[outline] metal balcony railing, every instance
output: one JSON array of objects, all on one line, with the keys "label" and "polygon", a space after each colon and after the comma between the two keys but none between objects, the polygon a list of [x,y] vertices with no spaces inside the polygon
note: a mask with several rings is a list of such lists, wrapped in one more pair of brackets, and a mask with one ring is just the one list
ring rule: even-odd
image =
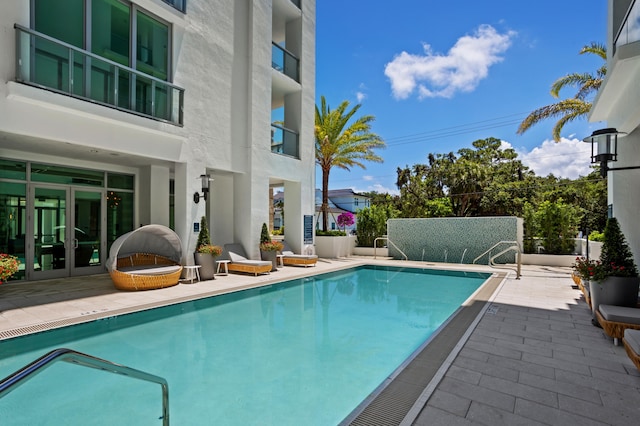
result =
[{"label": "metal balcony railing", "polygon": [[272,43],[272,67],[277,70],[288,76],[297,82],[300,82],[299,75],[299,59],[282,47],[275,43]]},{"label": "metal balcony railing", "polygon": [[148,73],[141,72],[38,32],[28,29],[16,24],[16,81],[43,88],[146,117],[179,125],[183,124],[184,89],[158,78],[154,74],[162,76],[163,72],[148,66]]},{"label": "metal balcony railing", "polygon": [[289,156],[299,159],[299,148],[298,133],[279,125],[272,124],[271,137],[271,150],[272,152]]},{"label": "metal balcony railing", "polygon": [[635,42],[640,41],[640,2],[634,1],[631,5],[620,29],[615,39],[614,46],[614,50],[613,54],[615,54],[615,50],[619,47],[625,45]]}]

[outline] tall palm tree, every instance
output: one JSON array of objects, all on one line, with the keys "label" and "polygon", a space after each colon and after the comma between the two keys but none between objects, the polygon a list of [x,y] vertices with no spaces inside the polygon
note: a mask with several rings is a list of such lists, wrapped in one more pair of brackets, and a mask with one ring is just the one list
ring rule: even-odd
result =
[{"label": "tall palm tree", "polygon": [[323,214],[323,231],[327,231],[328,201],[328,184],[331,167],[336,167],[347,170],[354,166],[365,168],[363,161],[383,162],[382,158],[374,153],[373,149],[386,147],[384,141],[377,135],[371,132],[371,123],[375,120],[374,116],[368,115],[360,117],[349,123],[361,106],[359,103],[349,110],[349,101],[343,101],[336,109],[331,110],[322,95],[320,108],[316,104],[315,113],[315,140],[316,162],[322,170],[322,203],[321,210]]},{"label": "tall palm tree", "polygon": [[[573,86],[578,88],[577,94],[572,98],[562,100],[556,103],[539,108],[534,111],[525,118],[518,128],[517,133],[522,134],[540,121],[550,118],[554,118],[559,117],[552,131],[553,138],[556,142],[560,142],[560,136],[563,126],[569,122],[587,115],[591,109],[592,103],[588,99],[593,93],[597,92],[601,85],[606,74],[606,62],[597,70],[595,75],[588,73],[572,73],[560,78],[554,82],[551,88],[551,95],[555,98],[559,98],[559,93],[565,86]],[[580,51],[579,54],[589,53],[594,54],[606,61],[606,46],[593,42],[589,45],[585,45]]]}]

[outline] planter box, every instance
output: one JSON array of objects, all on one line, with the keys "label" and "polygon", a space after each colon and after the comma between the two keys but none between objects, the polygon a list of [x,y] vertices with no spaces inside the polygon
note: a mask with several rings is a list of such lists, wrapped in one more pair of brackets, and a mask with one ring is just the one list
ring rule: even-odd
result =
[{"label": "planter box", "polygon": [[315,248],[317,256],[324,258],[331,258],[348,257],[352,255],[356,240],[356,236],[315,236]]},{"label": "planter box", "polygon": [[575,264],[576,255],[560,255],[538,254],[522,254],[522,264],[525,265],[559,266],[562,267],[571,267],[574,262]]},{"label": "planter box", "polygon": [[594,281],[589,281],[591,302],[593,314],[593,319],[596,320],[595,314],[600,304],[631,307],[637,307],[640,279],[636,277],[617,277],[611,276],[600,282]]},{"label": "planter box", "polygon": [[215,279],[216,265],[215,257],[210,254],[206,253],[194,253],[194,260],[196,265],[200,265],[201,267],[199,270],[200,279],[204,281],[205,280],[211,280]]},{"label": "planter box", "polygon": [[[353,252],[354,255],[363,256],[374,256],[374,247],[354,247]],[[375,256],[384,257],[389,257],[388,247],[381,247],[375,249]]]}]

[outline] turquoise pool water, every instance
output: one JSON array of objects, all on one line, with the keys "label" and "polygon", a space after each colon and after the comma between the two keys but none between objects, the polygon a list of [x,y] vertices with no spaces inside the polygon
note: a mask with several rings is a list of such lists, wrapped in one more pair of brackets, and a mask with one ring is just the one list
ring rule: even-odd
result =
[{"label": "turquoise pool water", "polygon": [[[409,356],[488,278],[489,274],[448,272],[373,266],[366,266],[229,294],[36,334],[0,342],[0,377],[4,377],[52,349],[66,347],[164,377],[169,383],[171,425],[334,425],[340,422]],[[161,425],[161,388],[157,385],[65,363],[57,363],[0,400],[0,418],[5,425]]]}]

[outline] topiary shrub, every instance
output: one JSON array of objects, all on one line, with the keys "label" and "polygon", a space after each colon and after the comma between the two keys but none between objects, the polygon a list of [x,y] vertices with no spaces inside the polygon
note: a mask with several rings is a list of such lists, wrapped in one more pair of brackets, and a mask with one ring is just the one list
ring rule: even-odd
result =
[{"label": "topiary shrub", "polygon": [[201,246],[204,245],[211,245],[210,235],[209,233],[207,220],[205,216],[201,216],[200,226],[200,230],[196,246],[196,249]]}]

